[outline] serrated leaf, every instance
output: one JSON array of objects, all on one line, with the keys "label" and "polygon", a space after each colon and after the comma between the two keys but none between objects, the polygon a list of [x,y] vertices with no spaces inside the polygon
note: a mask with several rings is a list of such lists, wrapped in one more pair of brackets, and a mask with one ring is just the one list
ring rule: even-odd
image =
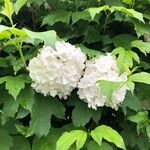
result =
[{"label": "serrated leaf", "polygon": [[51,26],[55,24],[57,22],[59,22],[66,23],[68,26],[70,19],[72,13],[68,11],[62,10],[55,10],[57,11],[52,11],[50,14],[43,18],[42,22],[42,26],[43,25],[47,24]]},{"label": "serrated leaf", "polygon": [[28,140],[26,139],[22,136],[14,136],[13,139],[14,139],[14,143],[12,148],[9,149],[11,150],[31,150],[31,148]]},{"label": "serrated leaf", "polygon": [[19,11],[25,4],[26,4],[27,0],[17,0],[14,5],[14,9],[16,13],[17,15]]},{"label": "serrated leaf", "polygon": [[150,124],[146,125],[146,130],[148,138],[150,139]]},{"label": "serrated leaf", "polygon": [[87,150],[113,150],[113,149],[108,143],[104,142],[103,141],[101,146],[99,146],[95,141],[91,141],[88,143]]},{"label": "serrated leaf", "polygon": [[[27,42],[34,44],[37,44],[41,42],[41,41],[44,42],[45,45],[49,45],[53,47],[55,46],[56,36],[56,32],[53,30],[42,32],[35,32],[28,30],[24,28],[23,31],[25,31],[25,33],[26,33],[28,37]],[[37,41],[38,40],[40,41]]]},{"label": "serrated leaf", "polygon": [[108,5],[104,5],[104,6],[96,8],[89,8],[85,10],[85,11],[89,12],[92,20],[95,18],[96,14],[98,14],[102,11],[105,11],[109,9],[109,6]]},{"label": "serrated leaf", "polygon": [[143,122],[149,122],[148,112],[146,111],[141,111],[143,112],[138,112],[134,115],[128,117],[128,119],[132,122],[134,122],[138,124],[138,123]]},{"label": "serrated leaf", "polygon": [[129,81],[128,80],[125,84],[131,92],[133,94],[134,93],[135,85],[133,82]]},{"label": "serrated leaf", "polygon": [[15,101],[12,96],[6,93],[3,95],[4,102],[4,106],[2,110],[3,114],[3,116],[14,118],[15,115],[18,110],[19,105],[19,101],[17,100]]},{"label": "serrated leaf", "polygon": [[35,97],[34,94],[35,94],[34,90],[30,87],[27,87],[21,91],[17,99],[18,99],[19,102],[21,106],[25,109],[30,111],[31,112],[32,107],[35,101]]},{"label": "serrated leaf", "polygon": [[86,122],[87,124],[90,120],[91,118],[94,122],[95,120],[95,123],[98,123],[99,119],[100,121],[101,115],[101,110],[102,112],[101,108],[99,108],[96,110],[94,110],[90,108],[88,108],[87,103],[84,103],[86,102],[80,100],[77,95],[72,94],[71,97],[68,98],[68,105],[71,106],[75,106],[75,107],[72,112],[72,117],[73,125],[78,127],[86,125]]},{"label": "serrated leaf", "polygon": [[122,2],[130,5],[132,4],[134,0],[121,0]]},{"label": "serrated leaf", "polygon": [[28,137],[32,135],[31,131],[29,127],[24,127],[24,126],[20,124],[16,124],[15,126],[18,132],[23,135],[23,136]]},{"label": "serrated leaf", "polygon": [[124,7],[113,6],[111,7],[112,11],[116,10],[114,11],[119,11],[123,13],[124,13],[132,18],[134,18],[144,23],[143,14],[139,12],[134,10],[135,9],[128,9]]},{"label": "serrated leaf", "polygon": [[27,110],[21,107],[19,107],[17,114],[15,118],[16,119],[21,119],[27,116],[30,112]]},{"label": "serrated leaf", "polygon": [[96,111],[92,109],[88,108],[87,104],[83,102],[81,103],[78,104],[80,105],[77,105],[74,109],[72,113],[72,120],[74,125],[78,127],[86,125],[90,120],[91,118],[95,121],[98,122],[99,119],[100,121],[101,115],[101,109],[96,110]]},{"label": "serrated leaf", "polygon": [[85,53],[89,58],[90,59],[97,57],[103,54],[99,51],[92,49],[90,49],[81,44],[78,44],[77,47],[79,47],[83,53]]},{"label": "serrated leaf", "polygon": [[139,111],[142,110],[142,106],[141,102],[138,98],[138,96],[137,98],[134,94],[133,96],[129,91],[126,95],[126,97],[121,106],[123,109],[124,114],[126,115],[127,113],[127,107],[135,111]]},{"label": "serrated leaf", "polygon": [[144,23],[137,21],[139,20],[133,20],[132,18],[131,23],[132,21],[135,27],[135,30],[139,38],[141,35],[148,34],[150,33],[150,24],[147,23],[143,24]]},{"label": "serrated leaf", "polygon": [[32,108],[31,115],[31,119],[30,126],[31,132],[36,134],[38,136],[47,135],[51,126],[50,119],[51,121],[51,116],[54,115],[59,118],[64,118],[64,112],[65,110],[63,105],[55,98],[49,97],[45,97],[38,94],[36,97],[36,100]]},{"label": "serrated leaf", "polygon": [[131,44],[132,47],[136,47],[137,48],[143,53],[146,55],[146,53],[150,53],[150,43],[148,42],[144,42],[140,40],[135,40],[137,41],[133,41]]},{"label": "serrated leaf", "polygon": [[148,84],[150,84],[150,74],[145,72],[140,72],[142,73],[136,73],[130,76],[129,75],[129,80],[134,82],[138,82]]},{"label": "serrated leaf", "polygon": [[124,83],[122,82],[116,82],[103,80],[99,80],[101,81],[98,81],[100,89],[101,94],[107,97],[109,101],[110,100],[111,102],[112,98],[112,94],[120,88]]},{"label": "serrated leaf", "polygon": [[143,14],[134,10],[135,9],[128,9],[124,7],[114,6],[111,7],[107,5],[105,5],[101,7],[92,7],[84,10],[80,12],[75,12],[72,14],[72,18],[73,24],[75,23],[81,19],[89,21],[89,22],[94,20],[95,16],[101,12],[102,11],[104,11],[109,10],[112,14],[115,11],[120,11],[118,12],[124,13],[129,16],[138,20],[144,23]]},{"label": "serrated leaf", "polygon": [[0,67],[7,68],[8,66],[8,60],[7,60],[4,58],[0,58]]},{"label": "serrated leaf", "polygon": [[14,76],[16,77],[11,76],[7,76],[0,78],[0,84],[5,83],[3,82],[7,82],[5,84],[7,91],[8,89],[9,94],[10,94],[14,97],[15,101],[17,97],[22,89],[24,89],[25,85],[25,83],[30,83],[30,80],[28,76],[24,75],[19,75],[21,76]]},{"label": "serrated leaf", "polygon": [[91,17],[89,13],[90,12],[84,11],[80,12],[73,12],[72,15],[72,22],[73,24],[82,19],[84,20],[91,21]]},{"label": "serrated leaf", "polygon": [[4,7],[3,7],[1,12],[0,13],[8,17],[12,24],[12,14],[14,13],[13,2],[12,4],[11,0],[4,0]]},{"label": "serrated leaf", "polygon": [[137,38],[131,35],[127,34],[120,34],[122,35],[118,35],[113,38],[113,42],[116,48],[117,47],[123,47],[125,49],[129,49],[132,47],[130,45],[132,41],[138,40],[137,39]]},{"label": "serrated leaf", "polygon": [[26,32],[22,29],[14,28],[15,27],[10,27],[2,25],[0,25],[0,39],[8,39],[13,35],[20,37],[18,38],[14,38],[14,41],[13,39],[9,40],[8,41],[3,44],[5,45],[9,45],[14,43],[12,42],[18,42],[23,40],[28,37],[27,36]]},{"label": "serrated leaf", "polygon": [[102,142],[102,139],[104,139],[115,144],[117,147],[125,150],[126,149],[125,146],[124,142],[122,138],[118,132],[114,130],[110,127],[103,125],[100,126],[95,129],[91,131],[91,135],[94,140],[101,146]]},{"label": "serrated leaf", "polygon": [[109,9],[109,6],[108,5],[104,5],[104,6],[97,8],[89,8],[85,10],[80,12],[76,12],[72,13],[72,20],[73,24],[82,19],[85,20],[89,21],[89,22],[93,20],[94,20],[94,19],[96,15],[97,14],[98,14],[102,11]]},{"label": "serrated leaf", "polygon": [[125,50],[124,48],[120,47],[118,48],[117,48],[112,51],[112,55],[116,55],[120,54],[119,55],[117,59],[117,63],[119,68],[120,68],[120,72],[122,72],[126,71],[125,67],[132,68],[133,66],[133,60],[134,60],[139,63],[139,59],[138,55],[134,52],[130,50]]},{"label": "serrated leaf", "polygon": [[51,128],[49,134],[45,137],[40,138],[40,139],[36,137],[35,137],[33,141],[33,145],[32,150],[55,150],[56,148],[56,143],[59,138],[61,135],[63,131],[60,129]]},{"label": "serrated leaf", "polygon": [[134,127],[130,127],[132,126],[128,123],[127,123],[125,124],[124,124],[126,127],[123,126],[123,130],[122,135],[126,143],[126,146],[131,147],[129,148],[134,149],[136,146],[136,149],[143,150],[149,150],[150,148],[150,146],[148,138],[146,134],[141,134],[139,135]]},{"label": "serrated leaf", "polygon": [[9,135],[7,131],[1,128],[0,129],[0,149],[3,150],[10,150],[10,149],[13,145],[13,140],[11,136]]},{"label": "serrated leaf", "polygon": [[87,137],[87,133],[81,130],[72,130],[74,131],[66,132],[58,139],[57,143],[56,150],[68,150],[75,141],[76,141],[76,149],[79,150],[83,147],[85,142],[86,142]]},{"label": "serrated leaf", "polygon": [[146,127],[149,122],[148,112],[146,111],[142,111],[144,112],[139,112],[136,114],[128,117],[128,121],[129,119],[132,123],[133,122],[137,124],[137,132],[140,133],[140,130]]}]

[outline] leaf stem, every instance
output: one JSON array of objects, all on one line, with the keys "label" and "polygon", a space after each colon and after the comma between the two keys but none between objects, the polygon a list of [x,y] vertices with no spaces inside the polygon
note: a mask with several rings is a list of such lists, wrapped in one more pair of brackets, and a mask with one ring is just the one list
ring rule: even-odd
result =
[{"label": "leaf stem", "polygon": [[88,0],[87,7],[88,8],[89,8],[91,1],[92,0]]},{"label": "leaf stem", "polygon": [[133,0],[132,4],[131,5],[132,10],[135,4],[135,0]]},{"label": "leaf stem", "polygon": [[14,27],[13,21],[10,17],[9,19],[12,27]]},{"label": "leaf stem", "polygon": [[18,51],[19,49],[19,53],[22,61],[25,67],[27,67],[26,64],[24,56],[22,50],[22,42],[17,46],[16,44]]},{"label": "leaf stem", "polygon": [[109,14],[106,13],[106,11],[105,11],[106,17],[103,30],[103,34],[105,34],[106,30],[106,26],[108,21],[108,19],[111,13]]},{"label": "leaf stem", "polygon": [[76,11],[78,11],[78,2],[79,1],[75,0]]}]

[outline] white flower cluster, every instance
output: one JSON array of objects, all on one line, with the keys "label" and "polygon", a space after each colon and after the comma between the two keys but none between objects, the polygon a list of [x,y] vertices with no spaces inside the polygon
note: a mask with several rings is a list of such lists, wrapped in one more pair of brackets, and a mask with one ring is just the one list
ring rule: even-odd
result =
[{"label": "white flower cluster", "polygon": [[49,46],[44,46],[40,53],[37,56],[30,60],[29,64],[28,69],[30,73],[30,77],[31,77],[33,81],[32,86],[36,91],[45,95],[49,95],[54,96],[58,95],[60,99],[61,98],[62,98],[66,99],[69,94],[70,96],[71,91],[75,88],[76,88],[79,81],[83,73],[83,71],[85,67],[86,56],[82,53],[80,49],[68,43],[62,42],[56,42],[55,47],[55,49]]},{"label": "white flower cluster", "polygon": [[97,82],[97,80],[103,80],[117,82],[123,82],[127,80],[127,74],[123,74],[122,76],[119,76],[119,72],[117,67],[116,60],[110,55],[112,54],[107,54],[107,56],[100,56],[100,57],[96,59],[91,61],[88,61],[87,60],[85,73],[83,77],[78,84],[78,89],[79,87],[78,93],[79,97],[88,103],[88,107],[95,109],[98,107],[106,105],[106,106],[111,107],[117,110],[120,103],[124,100],[127,88],[125,87],[127,86],[122,86],[119,90],[115,91],[112,95],[112,101],[109,100],[105,97],[107,96],[102,95],[101,91],[100,86]]},{"label": "white flower cluster", "polygon": [[[58,95],[60,99],[61,98],[65,99],[71,94],[72,90],[78,87],[78,94],[81,99],[88,103],[88,107],[95,109],[98,109],[96,108],[104,105],[116,109],[118,109],[119,104],[124,100],[127,88],[126,86],[123,86],[116,91],[112,95],[112,101],[108,100],[106,96],[102,95],[100,85],[96,82],[99,80],[103,80],[117,82],[123,82],[127,80],[127,74],[122,74],[124,75],[119,76],[119,71],[117,67],[116,60],[109,53],[105,56],[100,56],[100,57],[86,62],[86,58],[85,54],[82,53],[80,49],[68,43],[62,42],[56,42],[55,49],[49,46],[44,46],[41,51],[37,56],[30,60],[28,68],[31,77],[33,81],[32,86],[36,91],[45,95],[45,96],[49,95],[54,96]],[[82,77],[83,73],[85,75]],[[85,68],[85,73],[84,71]]]}]

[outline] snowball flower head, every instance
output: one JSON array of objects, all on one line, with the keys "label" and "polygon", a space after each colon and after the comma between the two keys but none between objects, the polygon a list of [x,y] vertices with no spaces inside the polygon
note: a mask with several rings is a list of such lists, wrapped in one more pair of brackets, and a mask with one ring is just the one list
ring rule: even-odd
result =
[{"label": "snowball flower head", "polygon": [[45,96],[49,95],[54,96],[58,95],[60,99],[61,98],[62,98],[66,99],[73,89],[77,87],[77,84],[83,73],[83,69],[85,68],[86,55],[82,53],[80,49],[68,43],[62,42],[56,42],[55,47],[55,49],[49,46],[44,46],[41,51],[37,56],[30,60],[29,64],[28,69],[30,73],[29,74],[33,81],[32,86],[36,91],[45,95]]},{"label": "snowball flower head", "polygon": [[112,101],[108,100],[106,96],[102,95],[100,85],[96,82],[99,80],[103,80],[115,82],[123,82],[127,80],[127,75],[126,73],[120,76],[119,75],[119,70],[117,66],[116,60],[110,55],[112,54],[108,54],[105,56],[100,56],[100,57],[90,61],[87,61],[86,66],[85,73],[83,77],[78,84],[78,89],[79,87],[78,93],[79,97],[88,103],[88,107],[95,109],[97,109],[97,107],[104,106],[112,107],[112,108],[117,110],[120,103],[124,100],[127,88],[128,87],[124,86],[121,87],[116,91],[112,94]]}]

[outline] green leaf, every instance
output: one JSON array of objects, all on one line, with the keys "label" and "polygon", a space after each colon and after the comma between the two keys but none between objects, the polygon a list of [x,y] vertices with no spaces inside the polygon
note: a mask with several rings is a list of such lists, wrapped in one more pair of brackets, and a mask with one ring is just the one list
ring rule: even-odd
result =
[{"label": "green leaf", "polygon": [[43,25],[47,24],[51,26],[55,24],[57,22],[59,22],[66,23],[68,26],[70,19],[72,13],[68,11],[60,10],[55,10],[57,11],[52,11],[48,16],[44,17],[43,22],[42,20],[42,25]]},{"label": "green leaf", "polygon": [[60,136],[61,136],[62,132],[62,130],[60,129],[51,128],[49,134],[45,137],[40,138],[40,139],[36,137],[35,137],[33,141],[33,145],[32,150],[55,150],[56,148],[56,143]]},{"label": "green leaf", "polygon": [[126,68],[124,67],[132,68],[133,66],[133,60],[134,60],[139,63],[139,59],[138,55],[134,52],[130,50],[125,50],[124,48],[120,47],[118,48],[117,48],[112,51],[112,55],[116,55],[120,54],[119,55],[117,59],[117,63],[119,68],[120,68],[120,72],[122,72],[126,71]]},{"label": "green leaf", "polygon": [[123,130],[122,135],[126,143],[126,145],[129,149],[133,150],[135,147],[135,150],[149,150],[150,148],[149,140],[146,134],[138,134],[136,130],[133,126],[131,128],[131,124],[130,124],[126,122],[123,127]]},{"label": "green leaf", "polygon": [[109,101],[110,100],[111,102],[112,98],[112,94],[120,88],[124,83],[122,82],[115,82],[103,80],[99,80],[101,81],[98,81],[100,89],[100,91],[102,94],[103,95],[107,97]]},{"label": "green leaf", "polygon": [[132,4],[134,0],[121,0],[122,2],[130,5]]},{"label": "green leaf", "polygon": [[20,103],[21,106],[25,109],[30,111],[31,112],[32,107],[35,101],[35,97],[34,94],[35,94],[34,90],[30,87],[27,87],[21,91],[18,97],[18,99]]},{"label": "green leaf", "polygon": [[94,110],[92,109],[87,107],[87,103],[84,103],[86,102],[79,100],[81,99],[77,99],[74,95],[68,100],[70,106],[75,106],[75,107],[72,112],[72,119],[73,125],[78,127],[83,126],[85,126],[90,120],[91,119],[97,123],[98,123],[99,119],[100,121],[101,115],[101,110],[102,112],[101,108],[96,109],[98,110]]},{"label": "green leaf", "polygon": [[28,140],[26,139],[22,136],[15,136],[13,137],[14,141],[14,144],[12,148],[9,150],[31,150],[31,148]]},{"label": "green leaf", "polygon": [[138,82],[148,84],[150,84],[150,74],[145,72],[140,72],[142,73],[136,73],[130,76],[129,75],[129,80],[134,82]]},{"label": "green leaf", "polygon": [[112,11],[116,10],[114,11],[119,11],[126,14],[127,15],[132,18],[134,18],[144,23],[143,14],[134,10],[135,9],[128,9],[124,7],[112,6],[111,9]]},{"label": "green leaf", "polygon": [[143,14],[134,10],[135,9],[128,9],[124,7],[114,6],[111,7],[107,5],[105,5],[101,7],[92,7],[79,12],[73,12],[72,15],[72,20],[73,24],[80,20],[81,19],[89,21],[89,22],[94,20],[95,16],[101,12],[102,11],[104,11],[109,10],[111,14],[112,13],[115,11],[118,11],[122,13],[124,13],[128,16],[132,18],[134,18],[144,23]]},{"label": "green leaf", "polygon": [[125,49],[129,49],[132,47],[130,45],[132,41],[138,40],[137,39],[137,38],[131,35],[127,34],[120,34],[122,35],[118,35],[113,38],[113,42],[116,48],[117,47],[123,47]]},{"label": "green leaf", "polygon": [[0,89],[0,99],[2,99],[4,104],[3,108],[2,109],[2,124],[4,124],[7,120],[8,117],[14,118],[16,113],[18,110],[19,105],[19,101],[17,100],[15,101],[13,97],[9,94],[8,93],[5,89]]},{"label": "green leaf", "polygon": [[3,150],[10,150],[10,149],[13,145],[13,140],[11,136],[9,135],[7,131],[1,128],[0,129],[0,149]]},{"label": "green leaf", "polygon": [[96,121],[100,120],[101,114],[101,109],[96,110],[96,111],[87,107],[87,104],[83,104],[83,103],[80,105],[76,106],[72,113],[72,120],[74,125],[78,127],[86,125],[90,120],[91,118],[95,118],[96,116]]},{"label": "green leaf", "polygon": [[27,38],[27,36],[26,32],[22,29],[21,30],[17,28],[4,26],[5,25],[0,25],[0,39],[10,39],[12,35],[18,36],[20,38],[16,38],[6,41],[8,42],[3,43],[6,45],[10,45],[16,43],[14,42],[19,42],[17,43],[21,42]]},{"label": "green leaf", "polygon": [[114,130],[110,127],[103,125],[100,126],[95,129],[91,131],[91,135],[94,140],[101,146],[102,142],[102,140],[103,138],[108,141],[114,143],[117,147],[125,150],[126,149],[125,146],[124,142],[122,138],[118,132]]},{"label": "green leaf", "polygon": [[134,24],[136,33],[137,33],[138,37],[142,36],[140,35],[149,34],[150,32],[150,24],[148,23],[142,24],[144,23],[137,21],[139,20],[133,20],[132,18],[131,22]]},{"label": "green leaf", "polygon": [[43,32],[35,32],[28,30],[24,28],[25,29],[23,29],[29,38],[28,38],[27,42],[29,42],[35,44],[36,44],[37,41],[36,40],[44,41],[45,46],[46,45],[49,45],[53,47],[55,46],[56,36],[56,32],[52,30]]},{"label": "green leaf", "polygon": [[12,15],[14,12],[13,3],[9,0],[4,0],[4,7],[3,7],[1,12],[0,13],[8,17],[11,23],[13,24],[12,21]]},{"label": "green leaf", "polygon": [[96,15],[97,14],[98,14],[102,11],[110,9],[109,8],[109,6],[108,5],[104,5],[104,6],[96,8],[89,8],[83,11],[79,12],[73,12],[72,15],[72,20],[73,24],[82,19],[85,20],[89,21],[89,22],[93,20],[94,20],[94,19]]},{"label": "green leaf", "polygon": [[113,149],[108,143],[104,142],[103,141],[101,146],[99,146],[95,141],[91,141],[88,143],[87,150],[113,150]]},{"label": "green leaf", "polygon": [[3,116],[14,118],[15,115],[18,110],[19,105],[19,101],[17,100],[15,101],[12,96],[8,94],[5,92],[5,94],[3,96],[4,102],[4,106],[2,110],[3,114]]},{"label": "green leaf", "polygon": [[105,11],[109,9],[109,6],[108,5],[104,5],[104,6],[96,8],[89,8],[85,10],[85,11],[89,12],[92,20],[95,18],[96,14],[98,14],[102,11]]},{"label": "green leaf", "polygon": [[146,125],[146,130],[148,138],[150,139],[150,124]]},{"label": "green leaf", "polygon": [[128,80],[125,84],[131,92],[133,94],[134,93],[135,85],[133,82],[129,81]]},{"label": "green leaf", "polygon": [[128,119],[132,122],[134,122],[138,124],[138,123],[143,122],[149,122],[148,112],[146,111],[142,111],[144,112],[138,112],[134,115],[128,117]]},{"label": "green leaf", "polygon": [[94,141],[90,141],[87,146],[87,150],[94,150],[92,149],[96,150],[100,150],[100,146]]},{"label": "green leaf", "polygon": [[24,136],[24,137],[28,137],[32,135],[31,131],[29,127],[24,127],[23,125],[17,124],[15,126],[18,132]]},{"label": "green leaf", "polygon": [[93,57],[97,57],[103,54],[100,52],[100,51],[92,49],[90,49],[81,44],[78,44],[77,47],[79,47],[83,53],[85,53],[89,58],[90,59],[95,58]]},{"label": "green leaf", "polygon": [[87,11],[83,11],[79,12],[73,12],[72,15],[72,22],[73,24],[77,22],[82,19],[83,20],[91,21],[91,17],[89,12]]},{"label": "green leaf", "polygon": [[136,47],[137,48],[143,53],[146,55],[146,53],[150,53],[150,43],[148,42],[144,42],[140,40],[135,40],[137,41],[133,41],[131,44],[132,47]]},{"label": "green leaf", "polygon": [[63,105],[55,98],[50,97],[46,97],[39,95],[37,95],[36,98],[36,100],[32,108],[31,115],[31,119],[30,126],[31,132],[36,134],[38,136],[47,135],[51,126],[50,122],[52,114],[59,118],[64,118],[64,112],[65,110]]},{"label": "green leaf", "polygon": [[0,58],[0,67],[7,68],[8,66],[8,60],[7,60],[4,58]]},{"label": "green leaf", "polygon": [[135,111],[139,111],[142,110],[142,106],[141,101],[137,98],[139,97],[135,97],[137,96],[131,94],[131,92],[128,92],[126,95],[126,97],[121,106],[123,109],[124,114],[126,115],[127,113],[127,107]]},{"label": "green leaf", "polygon": [[76,141],[76,149],[79,150],[83,147],[85,142],[86,142],[87,137],[87,133],[81,130],[72,130],[74,131],[66,132],[58,139],[57,143],[56,150],[68,150],[75,141]]},{"label": "green leaf", "polygon": [[27,0],[17,0],[14,5],[14,9],[16,13],[17,15],[19,11],[25,4],[26,4]]},{"label": "green leaf", "polygon": [[30,112],[27,110],[21,107],[19,107],[19,109],[15,118],[16,119],[21,119],[27,116]]},{"label": "green leaf", "polygon": [[93,27],[91,26],[89,26],[85,32],[84,35],[85,35],[84,38],[87,43],[94,43],[100,41],[101,39],[100,33]]},{"label": "green leaf", "polygon": [[25,83],[30,83],[30,80],[28,76],[24,75],[19,75],[21,76],[12,77],[14,76],[7,76],[0,78],[0,84],[4,83],[5,82],[7,83],[5,84],[7,91],[8,89],[9,94],[10,94],[14,97],[15,101],[16,99],[19,94],[22,88],[23,90],[25,87]]},{"label": "green leaf", "polygon": [[136,114],[128,117],[128,121],[129,120],[132,122],[137,123],[137,132],[139,133],[141,129],[145,128],[149,122],[148,112],[146,111],[142,111],[144,112],[139,112]]}]

